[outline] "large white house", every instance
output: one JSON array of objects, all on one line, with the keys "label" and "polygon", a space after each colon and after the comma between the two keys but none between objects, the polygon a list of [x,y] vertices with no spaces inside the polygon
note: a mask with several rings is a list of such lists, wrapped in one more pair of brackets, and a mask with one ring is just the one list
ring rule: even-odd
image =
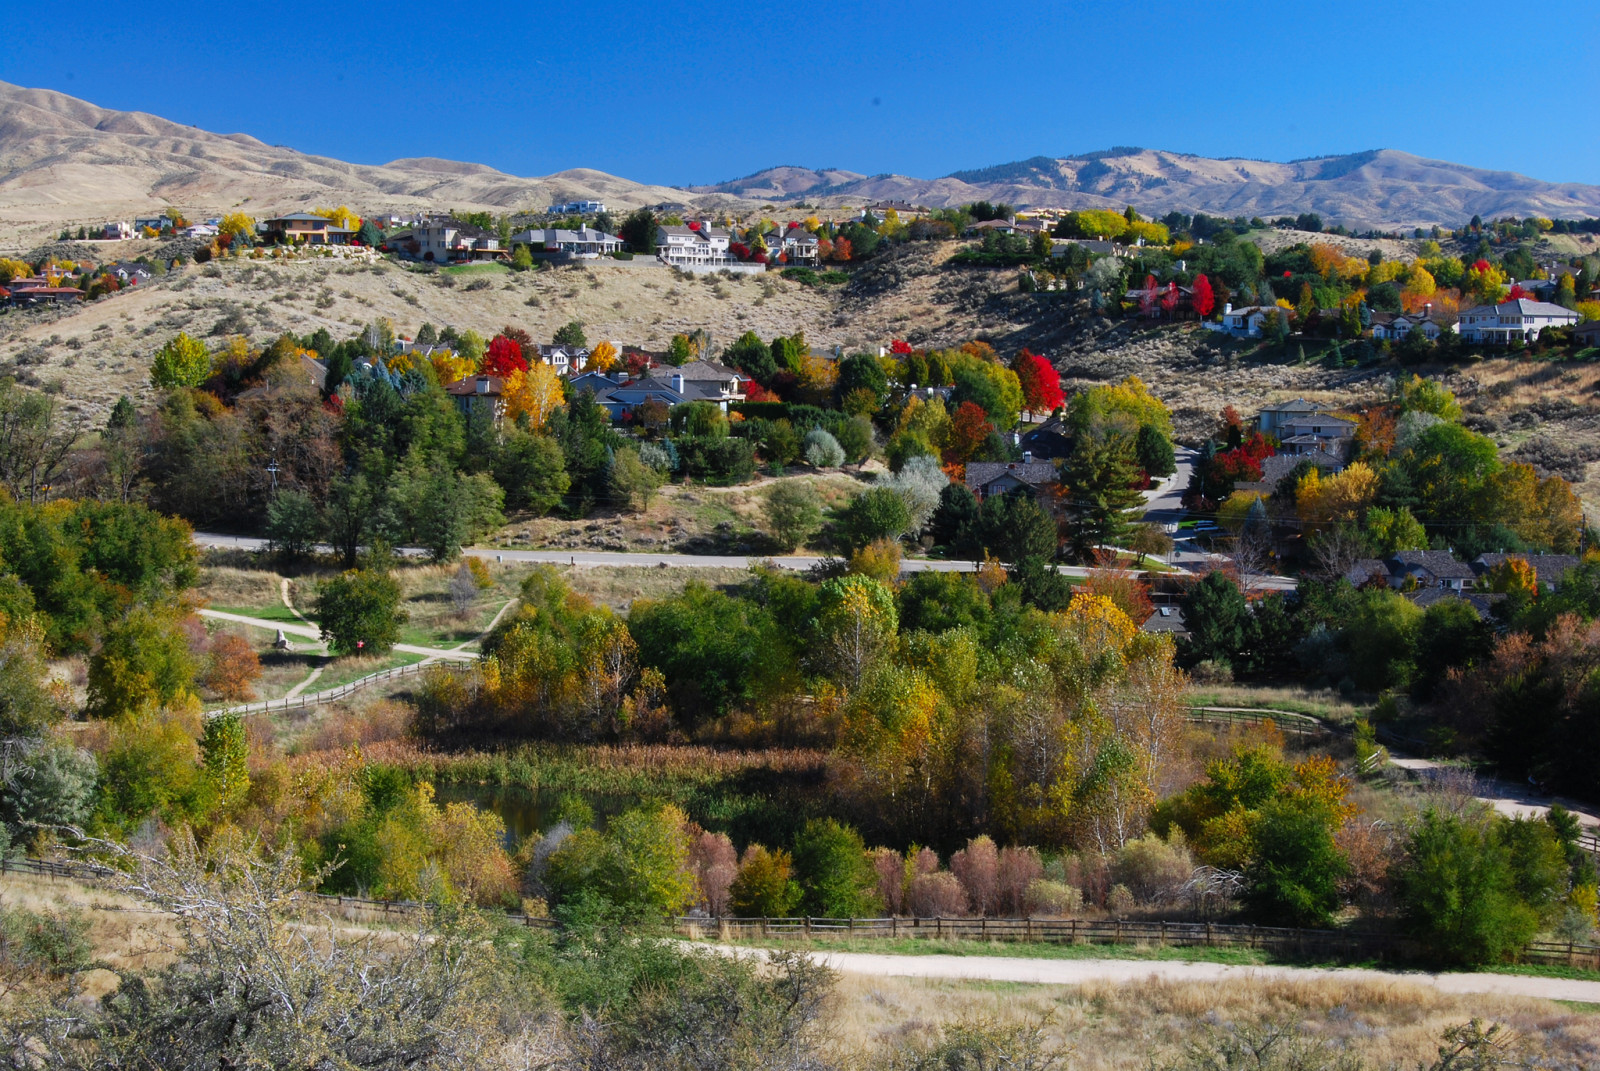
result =
[{"label": "large white house", "polygon": [[408,254],[421,260],[443,263],[462,260],[493,259],[501,253],[498,238],[491,232],[472,224],[451,218],[425,220],[412,228],[411,238],[401,246]]},{"label": "large white house", "polygon": [[816,266],[819,258],[819,242],[817,237],[798,223],[790,222],[786,228],[775,228],[762,236],[766,244],[770,260],[777,263],[781,256],[784,264]]},{"label": "large white house", "polygon": [[533,248],[542,247],[546,252],[566,254],[572,258],[591,259],[619,252],[625,245],[620,237],[586,227],[577,231],[557,228],[541,228],[527,230],[511,236],[511,244],[525,244]]},{"label": "large white house", "polygon": [[1558,305],[1524,298],[1517,298],[1494,305],[1484,305],[1465,310],[1460,317],[1460,332],[1466,341],[1479,344],[1504,345],[1519,340],[1529,342],[1537,340],[1545,328],[1575,325],[1580,318],[1578,313]]},{"label": "large white house", "polygon": [[728,230],[712,227],[705,221],[692,221],[684,225],[661,226],[658,230],[658,259],[670,265],[732,265],[740,263],[730,251],[731,234]]},{"label": "large white house", "polygon": [[1419,313],[1401,313],[1397,314],[1376,312],[1372,314],[1372,332],[1375,339],[1403,340],[1414,330],[1419,330],[1432,342],[1442,334],[1457,331],[1459,321],[1443,314],[1434,314],[1431,303],[1427,303]]},{"label": "large white house", "polygon": [[1264,306],[1255,305],[1236,308],[1229,303],[1225,305],[1220,323],[1208,323],[1204,325],[1209,329],[1222,332],[1238,337],[1256,338],[1261,337],[1268,317],[1274,313],[1285,317],[1289,315],[1288,311],[1272,305]]}]

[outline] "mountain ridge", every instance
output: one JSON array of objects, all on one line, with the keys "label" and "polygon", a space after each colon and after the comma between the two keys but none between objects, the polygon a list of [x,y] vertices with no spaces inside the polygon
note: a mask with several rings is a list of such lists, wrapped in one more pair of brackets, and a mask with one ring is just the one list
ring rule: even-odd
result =
[{"label": "mountain ridge", "polygon": [[802,203],[832,208],[898,199],[939,209],[981,200],[1034,208],[1121,208],[1129,204],[1157,217],[1169,211],[1271,217],[1310,212],[1357,229],[1461,224],[1472,216],[1600,217],[1600,185],[1545,182],[1511,171],[1475,168],[1388,148],[1283,161],[1215,157],[1125,146],[1068,156],[1035,156],[929,179],[786,164],[723,182],[679,187],[641,182],[589,168],[573,168],[543,176],[519,177],[484,164],[417,155],[378,164],[358,164],[269,144],[245,133],[218,134],[142,112],[106,109],[59,92],[0,83],[0,221],[38,226],[139,213],[171,204],[194,211],[217,212],[245,204],[253,214],[334,203],[358,204],[364,212],[445,209],[539,211],[554,201],[598,199],[621,209],[667,203],[707,211]]}]

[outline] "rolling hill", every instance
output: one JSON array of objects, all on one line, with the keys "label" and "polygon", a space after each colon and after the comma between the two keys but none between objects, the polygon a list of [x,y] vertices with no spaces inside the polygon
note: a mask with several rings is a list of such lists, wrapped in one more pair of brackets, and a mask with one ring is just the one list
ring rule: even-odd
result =
[{"label": "rolling hill", "polygon": [[1600,186],[1544,182],[1511,172],[1483,170],[1388,149],[1283,163],[1203,157],[1128,147],[1070,157],[1040,157],[928,179],[786,165],[731,181],[681,188],[643,183],[587,168],[539,177],[515,176],[486,166],[431,158],[398,159],[382,165],[355,164],[266,144],[246,134],[216,134],[143,113],[108,110],[58,92],[0,84],[0,221],[24,230],[126,215],[172,204],[196,213],[219,212],[244,203],[255,216],[317,204],[347,203],[367,212],[451,208],[509,211],[537,210],[554,201],[597,198],[619,208],[685,202],[704,210],[802,202],[831,208],[893,198],[940,208],[984,199],[1024,207],[1120,207],[1130,203],[1153,215],[1173,211],[1270,217],[1309,211],[1356,228],[1459,224],[1474,215],[1600,216]]}]

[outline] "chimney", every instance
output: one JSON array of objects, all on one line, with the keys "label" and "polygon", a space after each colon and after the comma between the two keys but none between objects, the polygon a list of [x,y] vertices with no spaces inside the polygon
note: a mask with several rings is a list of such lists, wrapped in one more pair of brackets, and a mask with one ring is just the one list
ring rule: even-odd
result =
[{"label": "chimney", "polygon": [[476,392],[480,394],[485,394],[489,393],[491,385],[490,377],[486,376],[479,376],[476,381]]},{"label": "chimney", "polygon": [[1225,303],[1224,310],[1223,309],[1224,315],[1231,313],[1232,309],[1231,301],[1227,303]]},{"label": "chimney", "polygon": [[1425,318],[1431,318],[1432,302],[1425,302],[1423,309]]},{"label": "chimney", "polygon": [[1023,450],[1022,460],[1024,464],[1033,464],[1033,455],[1031,450]]},{"label": "chimney", "polygon": [[672,389],[676,392],[681,394],[683,392],[684,380],[681,373],[673,373],[670,378]]}]

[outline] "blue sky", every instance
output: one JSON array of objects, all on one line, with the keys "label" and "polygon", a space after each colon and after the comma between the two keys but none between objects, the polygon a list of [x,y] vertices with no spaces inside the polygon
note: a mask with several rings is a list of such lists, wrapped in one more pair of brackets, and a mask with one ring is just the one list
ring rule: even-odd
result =
[{"label": "blue sky", "polygon": [[936,178],[959,169],[1126,145],[1279,160],[1383,147],[1555,181],[1600,183],[1600,145],[1587,118],[1600,50],[1600,19],[1582,5],[1519,13],[1501,3],[1096,2],[731,4],[721,3],[393,3],[377,5],[281,0],[276,3],[132,3],[70,8],[12,4],[0,20],[0,81],[61,91],[106,107],[150,112],[183,123],[367,164],[418,155],[470,160],[526,176],[583,166],[664,184],[716,183],[780,163]]}]

